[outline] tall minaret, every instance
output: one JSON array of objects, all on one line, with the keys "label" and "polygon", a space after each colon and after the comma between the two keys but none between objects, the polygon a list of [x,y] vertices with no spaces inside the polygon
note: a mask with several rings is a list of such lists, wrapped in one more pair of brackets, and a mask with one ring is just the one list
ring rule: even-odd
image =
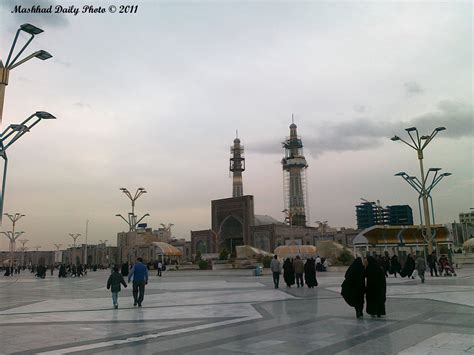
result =
[{"label": "tall minaret", "polygon": [[234,145],[230,147],[231,152],[230,165],[230,170],[233,174],[233,188],[232,197],[239,197],[243,196],[243,188],[242,173],[245,169],[245,159],[243,156],[244,151],[244,147],[240,145],[240,140],[238,137],[238,133],[236,133],[236,137],[234,140]]},{"label": "tall minaret", "polygon": [[297,135],[297,127],[293,121],[290,127],[290,136],[286,141],[282,143],[285,150],[285,156],[281,161],[285,177],[285,203],[289,213],[291,224],[295,226],[306,226],[306,219],[305,202],[306,198],[305,179],[305,170],[308,166],[302,151],[303,145],[301,140]]}]

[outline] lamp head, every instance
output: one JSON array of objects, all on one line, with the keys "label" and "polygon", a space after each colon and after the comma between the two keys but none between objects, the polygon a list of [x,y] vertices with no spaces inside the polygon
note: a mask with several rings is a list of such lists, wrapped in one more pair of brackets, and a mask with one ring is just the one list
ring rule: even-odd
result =
[{"label": "lamp head", "polygon": [[392,141],[396,141],[400,140],[400,137],[399,137],[395,135],[395,137],[394,135],[391,139]]},{"label": "lamp head", "polygon": [[42,60],[46,60],[52,58],[52,56],[49,52],[42,50],[40,50],[35,53],[35,57]]},{"label": "lamp head", "polygon": [[34,115],[41,119],[56,119],[56,117],[49,113],[44,111],[37,111]]},{"label": "lamp head", "polygon": [[41,33],[44,32],[43,30],[35,26],[28,23],[27,23],[20,26],[20,30],[21,30],[32,35],[36,35]]},{"label": "lamp head", "polygon": [[11,124],[10,127],[13,131],[22,132],[29,131],[28,127],[26,125],[20,124]]},{"label": "lamp head", "polygon": [[433,171],[436,172],[443,169],[439,168],[429,168],[428,172],[429,171]]},{"label": "lamp head", "polygon": [[451,173],[445,173],[441,174],[441,176],[449,176],[453,174]]},{"label": "lamp head", "polygon": [[444,127],[438,127],[434,129],[436,130],[434,131],[439,132],[447,129]]},{"label": "lamp head", "polygon": [[404,172],[400,172],[398,173],[397,173],[393,176],[403,176],[408,175]]},{"label": "lamp head", "polygon": [[416,131],[418,129],[415,127],[411,127],[404,129],[408,132]]},{"label": "lamp head", "polygon": [[114,216],[121,217],[121,215],[119,214],[117,214]]},{"label": "lamp head", "polygon": [[425,136],[421,136],[420,139],[425,140],[429,139],[430,137],[431,136],[423,135]]}]

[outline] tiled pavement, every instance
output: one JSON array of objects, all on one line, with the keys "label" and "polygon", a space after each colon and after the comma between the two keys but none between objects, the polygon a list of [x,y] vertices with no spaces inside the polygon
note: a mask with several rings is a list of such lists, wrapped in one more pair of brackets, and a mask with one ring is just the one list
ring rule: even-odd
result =
[{"label": "tiled pavement", "polygon": [[148,284],[143,309],[134,308],[131,301],[131,291],[129,287],[120,293],[118,310],[112,310],[110,292],[104,288],[109,271],[90,272],[86,278],[58,279],[57,275],[41,280],[34,279],[29,273],[11,278],[0,277],[0,353],[29,354],[33,353],[52,354],[74,353],[131,354],[167,353],[174,354],[379,354],[474,354],[474,269],[459,270],[458,277],[429,278],[422,286],[418,280],[388,278],[387,317],[379,319],[366,318],[356,321],[354,310],[346,305],[339,294],[339,287],[343,278],[343,273],[318,273],[319,286],[315,289],[282,287],[277,290],[273,289],[271,276],[253,277],[250,271],[232,270],[221,272],[181,271],[166,272],[162,278],[152,276]]}]

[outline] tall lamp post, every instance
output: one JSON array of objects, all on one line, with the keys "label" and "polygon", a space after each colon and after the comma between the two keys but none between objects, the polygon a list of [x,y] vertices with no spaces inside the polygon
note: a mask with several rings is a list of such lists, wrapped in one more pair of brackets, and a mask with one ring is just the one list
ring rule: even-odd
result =
[{"label": "tall lamp post", "polygon": [[16,232],[15,229],[17,220],[18,221],[23,217],[26,215],[19,213],[11,214],[5,213],[4,215],[8,217],[11,220],[12,224],[12,231],[2,232],[1,233],[3,234],[9,239],[10,243],[9,247],[10,251],[10,266],[11,268],[13,264],[13,260],[15,249],[15,244],[16,240],[25,232]]},{"label": "tall lamp post", "polygon": [[290,227],[290,245],[294,245],[295,243],[294,239],[292,226],[293,224],[293,214],[290,210],[286,209],[282,210],[282,211],[285,215],[285,221],[287,221],[289,223]]},{"label": "tall lamp post", "polygon": [[[9,75],[10,70],[14,69],[32,58],[37,58],[43,60],[49,59],[53,56],[44,50],[40,50],[33,53],[18,61],[17,61],[21,55],[36,35],[42,33],[43,30],[33,25],[27,23],[20,26],[20,27],[17,31],[11,47],[5,64],[0,60],[0,128],[2,123],[3,112],[5,93],[6,86],[8,85]],[[13,54],[20,32],[23,32],[30,35],[31,37],[26,43],[12,59]]]},{"label": "tall lamp post", "polygon": [[74,264],[76,263],[75,256],[76,244],[76,240],[82,235],[79,233],[69,233],[69,235],[73,240],[73,244],[72,263]]},{"label": "tall lamp post", "polygon": [[106,242],[107,244],[108,240],[99,240],[99,241],[103,248],[106,256],[107,265],[108,263],[108,256]]},{"label": "tall lamp post", "polygon": [[[435,224],[435,217],[433,205],[433,200],[431,194],[431,192],[436,185],[445,177],[452,175],[451,173],[443,173],[438,175],[438,172],[442,169],[438,168],[430,168],[427,173],[425,181],[427,181],[429,176],[430,172],[434,172],[432,180],[428,187],[426,189],[427,197],[430,201],[431,207],[431,212],[433,224]],[[420,201],[423,197],[422,185],[418,178],[414,176],[410,176],[404,172],[400,172],[394,175],[399,176],[403,178],[419,195],[418,199],[418,203],[420,216],[420,221],[423,225],[423,216]]]},{"label": "tall lamp post", "polygon": [[122,188],[119,189],[131,200],[132,210],[132,211],[128,213],[128,220],[125,218],[120,214],[116,214],[116,216],[121,218],[127,223],[129,227],[129,231],[136,231],[136,230],[137,225],[146,217],[150,215],[148,213],[144,215],[137,221],[137,217],[134,212],[135,208],[135,201],[143,194],[148,192],[142,187],[138,188],[134,195],[131,194],[128,189],[122,187]]},{"label": "tall lamp post", "polygon": [[445,130],[445,127],[436,127],[431,134],[420,136],[416,127],[411,127],[406,129],[405,129],[410,137],[411,143],[395,135],[395,136],[390,139],[393,141],[401,141],[413,149],[417,151],[420,169],[421,183],[421,189],[422,195],[425,225],[426,230],[423,236],[428,244],[428,254],[432,254],[432,235],[430,221],[428,202],[428,194],[426,186],[426,178],[423,166],[423,151],[439,132]]},{"label": "tall lamp post", "polygon": [[26,133],[30,131],[37,123],[43,119],[55,119],[54,116],[47,112],[42,111],[38,111],[26,118],[21,124],[10,124],[0,135],[0,157],[2,157],[4,161],[3,175],[0,194],[0,224],[3,211],[5,188],[7,172],[8,158],[6,152],[8,148]]},{"label": "tall lamp post", "polygon": [[321,227],[321,236],[324,237],[326,236],[326,229],[328,221],[315,221],[315,223],[317,223],[319,227],[320,229]]},{"label": "tall lamp post", "polygon": [[26,239],[22,239],[18,241],[23,245],[20,248],[21,253],[22,251],[22,259],[21,263],[23,267],[25,265],[25,261],[24,259],[26,250],[29,249],[24,245],[30,240]]}]

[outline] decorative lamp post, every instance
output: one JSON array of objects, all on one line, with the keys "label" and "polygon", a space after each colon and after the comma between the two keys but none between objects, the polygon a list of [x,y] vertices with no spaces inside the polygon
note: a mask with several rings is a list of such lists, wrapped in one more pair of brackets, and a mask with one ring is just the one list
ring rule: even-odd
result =
[{"label": "decorative lamp post", "polygon": [[[36,35],[42,33],[43,30],[31,24],[23,24],[17,31],[11,47],[5,65],[0,59],[0,128],[2,123],[3,112],[5,93],[6,86],[8,85],[9,75],[10,70],[14,69],[32,58],[37,58],[42,60],[46,60],[52,57],[52,55],[44,50],[40,50],[33,53],[18,61],[17,61],[21,55]],[[26,43],[12,59],[13,54],[20,32],[23,32],[30,35],[31,37]]]},{"label": "decorative lamp post", "polygon": [[314,222],[317,224],[318,224],[319,228],[317,229],[320,229],[321,237],[322,240],[325,240],[326,234],[326,229],[328,222],[329,221],[318,221],[320,220]]},{"label": "decorative lamp post", "polygon": [[430,214],[428,204],[428,192],[426,186],[426,181],[427,175],[425,176],[423,165],[423,151],[439,132],[445,130],[445,127],[441,127],[435,128],[429,136],[425,135],[421,137],[416,127],[412,127],[405,129],[410,137],[411,143],[395,135],[395,136],[390,139],[393,141],[401,141],[413,149],[417,151],[417,156],[419,161],[421,181],[421,195],[423,202],[425,232],[423,235],[428,244],[428,254],[432,254],[432,246],[433,240],[430,222]]},{"label": "decorative lamp post", "polygon": [[[0,224],[3,211],[4,196],[7,172],[8,158],[6,152],[8,148],[26,133],[30,131],[37,123],[43,119],[55,119],[56,117],[47,112],[43,111],[38,111],[26,118],[21,124],[10,124],[0,135],[0,157],[4,159],[3,177],[1,186],[0,197]],[[31,123],[32,119],[34,121]]]},{"label": "decorative lamp post", "polygon": [[20,213],[10,214],[6,213],[3,215],[5,215],[11,220],[12,224],[12,231],[0,232],[3,234],[9,239],[10,263],[9,262],[10,269],[13,265],[13,261],[15,249],[15,245],[16,240],[25,232],[15,232],[16,222],[26,215]]},{"label": "decorative lamp post", "polygon": [[73,239],[73,243],[72,262],[74,264],[76,264],[75,256],[76,244],[76,240],[82,235],[79,233],[69,233],[69,236]]},{"label": "decorative lamp post", "polygon": [[286,209],[282,210],[282,211],[285,215],[285,222],[289,223],[290,227],[290,245],[294,245],[295,243],[294,237],[293,234],[293,227],[292,229],[293,223],[293,214],[290,210]]},{"label": "decorative lamp post", "polygon": [[129,231],[136,231],[136,230],[137,225],[146,217],[150,215],[148,213],[144,215],[138,220],[137,221],[137,216],[135,214],[135,201],[143,194],[148,192],[142,187],[138,188],[134,195],[131,194],[128,189],[122,187],[122,188],[119,189],[131,200],[132,211],[128,214],[128,220],[125,218],[120,214],[116,214],[116,216],[121,218],[127,223],[129,227]]}]

